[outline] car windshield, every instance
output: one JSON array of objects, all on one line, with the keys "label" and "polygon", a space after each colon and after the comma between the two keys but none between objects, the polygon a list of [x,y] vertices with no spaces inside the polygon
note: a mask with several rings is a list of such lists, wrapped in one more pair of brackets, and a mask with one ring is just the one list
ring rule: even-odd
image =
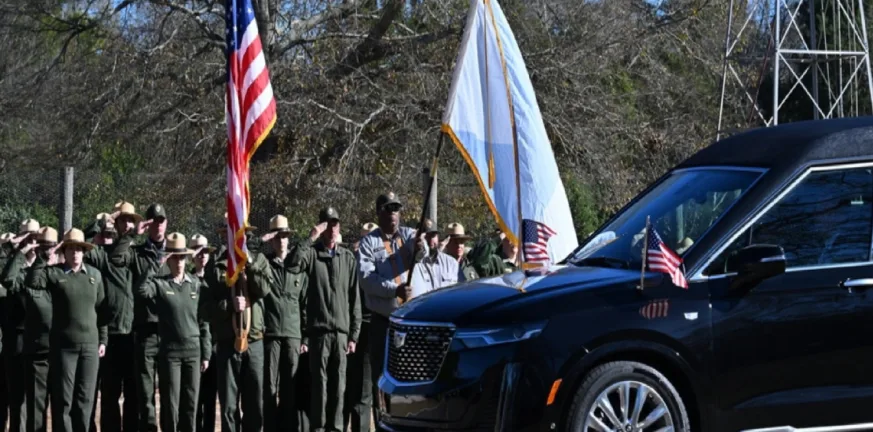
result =
[{"label": "car windshield", "polygon": [[640,267],[642,258],[643,234],[647,216],[665,245],[680,255],[684,255],[728,209],[738,199],[742,196],[762,173],[762,171],[718,168],[676,170],[599,231],[599,234],[577,251],[569,261],[575,264],[598,264],[627,268]]}]

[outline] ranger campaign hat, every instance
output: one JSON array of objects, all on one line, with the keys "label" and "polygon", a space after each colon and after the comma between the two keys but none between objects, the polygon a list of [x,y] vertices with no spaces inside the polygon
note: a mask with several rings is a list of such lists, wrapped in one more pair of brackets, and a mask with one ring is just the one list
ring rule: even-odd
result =
[{"label": "ranger campaign hat", "polygon": [[467,235],[466,235],[464,227],[459,223],[450,223],[447,227],[448,232],[447,233],[448,237],[452,239],[467,241],[473,238]]},{"label": "ranger campaign hat", "polygon": [[202,247],[204,252],[210,253],[214,252],[217,248],[209,246],[208,240],[205,236],[198,234],[194,234],[189,240],[188,244],[188,248],[194,251]]},{"label": "ranger campaign hat", "polygon": [[178,232],[173,232],[167,236],[165,251],[168,255],[191,255],[195,252],[187,247],[186,239],[184,235]]},{"label": "ranger campaign hat", "polygon": [[74,246],[81,247],[85,252],[89,251],[94,248],[94,245],[85,241],[85,237],[83,231],[76,228],[73,228],[65,232],[61,246],[61,251],[65,248],[70,246]]},{"label": "ranger campaign hat", "polygon": [[322,223],[332,221],[339,221],[340,217],[336,209],[332,207],[328,207],[320,211],[319,216],[319,223]]},{"label": "ranger campaign hat", "polygon": [[1,235],[0,236],[0,244],[4,244],[9,242],[17,236],[14,233],[8,232]]},{"label": "ranger campaign hat", "polygon": [[382,212],[383,208],[390,205],[394,205],[398,206],[402,209],[403,206],[394,192],[388,192],[379,196],[376,201],[376,212]]},{"label": "ranger campaign hat", "polygon": [[39,223],[33,219],[27,219],[22,221],[20,225],[19,231],[19,235],[27,233],[36,234],[40,227]]},{"label": "ranger campaign hat", "polygon": [[145,218],[151,220],[162,218],[166,219],[167,217],[165,209],[163,205],[156,203],[149,206],[146,212]]},{"label": "ranger campaign hat", "polygon": [[288,224],[288,220],[285,216],[281,215],[276,215],[270,219],[270,232],[290,233],[290,229]]},{"label": "ranger campaign hat", "polygon": [[362,236],[362,237],[367,235],[378,227],[378,225],[374,223],[370,222],[363,224],[360,235]]},{"label": "ranger campaign hat", "polygon": [[58,234],[57,230],[51,227],[41,227],[37,235],[37,242],[42,246],[47,246],[52,247],[58,244]]},{"label": "ranger campaign hat", "polygon": [[135,224],[143,220],[143,217],[137,213],[134,205],[130,203],[125,201],[121,201],[115,205],[114,210],[115,211],[119,212],[119,217],[125,216],[133,219]]}]

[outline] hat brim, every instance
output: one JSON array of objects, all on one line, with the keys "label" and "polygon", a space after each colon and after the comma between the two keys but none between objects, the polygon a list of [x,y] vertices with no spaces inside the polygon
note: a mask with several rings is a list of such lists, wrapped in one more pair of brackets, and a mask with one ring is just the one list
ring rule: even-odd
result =
[{"label": "hat brim", "polygon": [[448,236],[450,240],[457,240],[468,241],[472,240],[472,237],[467,235],[450,235]]},{"label": "hat brim", "polygon": [[189,256],[194,255],[195,251],[191,249],[187,249],[183,250],[169,250],[165,251],[166,256],[171,256],[175,255],[180,256]]},{"label": "hat brim", "polygon": [[132,213],[120,212],[118,218],[125,217],[129,217],[133,219],[135,223],[138,223],[144,220],[143,216],[140,215],[136,213]]},{"label": "hat brim", "polygon": [[[212,253],[216,251],[216,247],[210,246],[206,246],[208,247],[203,247],[202,251],[209,253]],[[193,248],[190,250],[195,251],[199,248],[199,247],[197,248]]]},{"label": "hat brim", "polygon": [[80,247],[86,251],[92,250],[96,246],[92,243],[82,242],[69,240],[65,240],[60,243],[60,251],[68,247]]},{"label": "hat brim", "polygon": [[397,200],[396,199],[394,200],[390,200],[383,204],[381,206],[380,210],[381,210],[388,206],[392,205],[396,205],[400,206],[401,210],[403,208],[403,204]]},{"label": "hat brim", "polygon": [[272,232],[279,233],[291,233],[291,232],[290,228],[284,227],[286,228],[281,228],[269,229],[271,230],[268,232],[274,233]]}]

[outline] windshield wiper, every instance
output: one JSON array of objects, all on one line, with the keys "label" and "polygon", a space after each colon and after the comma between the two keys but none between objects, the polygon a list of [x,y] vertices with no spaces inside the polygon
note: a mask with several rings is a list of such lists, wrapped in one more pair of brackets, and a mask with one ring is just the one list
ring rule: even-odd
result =
[{"label": "windshield wiper", "polygon": [[629,269],[630,265],[628,261],[610,257],[604,257],[589,257],[576,261],[572,261],[571,263],[577,266],[605,267],[612,268]]}]

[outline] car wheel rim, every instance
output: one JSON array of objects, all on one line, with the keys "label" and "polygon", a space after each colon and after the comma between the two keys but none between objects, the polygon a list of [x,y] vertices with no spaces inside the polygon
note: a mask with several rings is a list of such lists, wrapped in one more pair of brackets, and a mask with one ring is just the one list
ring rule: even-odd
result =
[{"label": "car wheel rim", "polygon": [[583,432],[674,432],[674,427],[672,416],[669,409],[662,396],[654,389],[648,385],[635,381],[621,381],[610,386],[601,392],[593,402],[586,415]]}]

